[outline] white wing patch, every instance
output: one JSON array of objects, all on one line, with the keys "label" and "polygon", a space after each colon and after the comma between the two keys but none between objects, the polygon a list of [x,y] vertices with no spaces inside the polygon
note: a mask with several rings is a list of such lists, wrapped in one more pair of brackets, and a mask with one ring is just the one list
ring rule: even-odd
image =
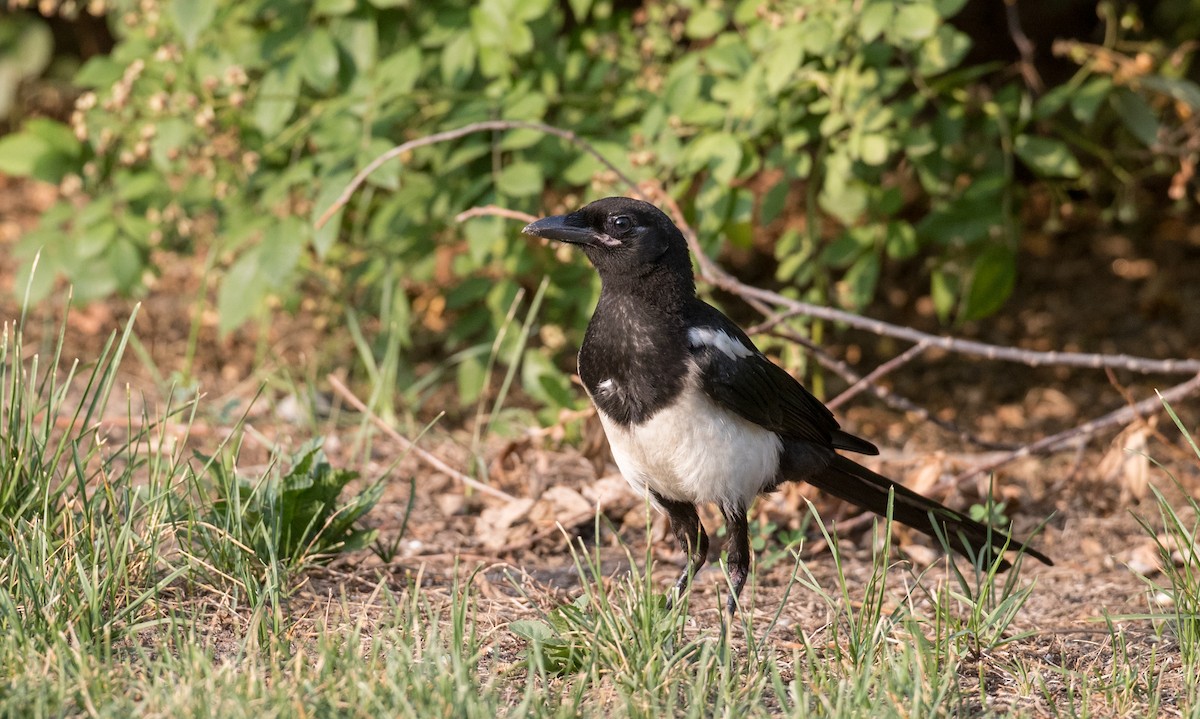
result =
[{"label": "white wing patch", "polygon": [[601,392],[607,392],[611,390],[614,386],[614,381],[610,378],[602,381],[597,385],[597,390]]},{"label": "white wing patch", "polygon": [[732,359],[745,358],[753,355],[754,351],[723,331],[705,327],[693,327],[688,331],[689,344],[693,347],[707,346],[720,351]]}]

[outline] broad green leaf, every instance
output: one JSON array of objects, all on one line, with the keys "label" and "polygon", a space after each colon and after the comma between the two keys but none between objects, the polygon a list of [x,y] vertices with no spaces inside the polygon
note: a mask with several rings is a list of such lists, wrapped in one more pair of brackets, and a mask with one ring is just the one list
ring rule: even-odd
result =
[{"label": "broad green leaf", "polygon": [[569,0],[568,4],[576,21],[582,21],[586,19],[593,4],[594,0]]},{"label": "broad green leaf", "polygon": [[508,165],[502,169],[496,180],[496,185],[500,191],[510,196],[521,197],[533,196],[538,194],[545,188],[541,168],[537,163],[520,161]]},{"label": "broad green leaf", "polygon": [[314,201],[310,222],[314,228],[312,240],[314,251],[318,259],[324,259],[337,239],[340,231],[345,209],[339,209],[321,229],[315,229],[316,220],[323,215],[326,210],[331,207],[351,179],[351,173],[346,172],[323,177],[319,182],[320,189]]},{"label": "broad green leaf", "polygon": [[987,198],[976,200],[960,199],[948,206],[932,211],[916,225],[916,229],[923,242],[937,243],[937,246],[968,245],[987,238],[992,228],[1002,223],[1001,204],[998,199]]},{"label": "broad green leaf", "polygon": [[123,64],[116,61],[109,55],[98,55],[86,61],[73,78],[73,83],[82,88],[107,88],[121,78],[125,68]]},{"label": "broad green leaf", "polygon": [[842,268],[850,266],[864,251],[864,245],[850,231],[844,231],[837,240],[825,247],[821,254],[821,263],[832,268]]},{"label": "broad green leaf", "polygon": [[887,160],[889,156],[889,143],[886,136],[879,134],[869,134],[861,137],[859,151],[861,160],[868,165],[877,166],[884,164]]},{"label": "broad green leaf", "polygon": [[1092,78],[1071,94],[1070,102],[1071,112],[1074,118],[1082,124],[1090,124],[1104,100],[1108,97],[1112,89],[1112,82],[1110,78],[1101,76]]},{"label": "broad green leaf", "polygon": [[925,4],[907,4],[900,7],[896,14],[892,29],[897,36],[903,39],[914,41],[924,40],[934,35],[940,21],[938,13],[932,6]]},{"label": "broad green leaf", "polygon": [[482,393],[487,377],[485,364],[478,354],[472,354],[465,357],[458,365],[456,371],[459,405],[467,406],[475,403]]},{"label": "broad green leaf", "polygon": [[942,322],[946,322],[950,317],[957,300],[959,282],[956,275],[941,269],[935,269],[931,274],[931,297],[935,311]]},{"label": "broad green leaf", "polygon": [[470,33],[465,31],[459,33],[448,43],[443,47],[440,66],[442,79],[445,84],[454,87],[461,86],[474,70],[476,59],[476,47]]},{"label": "broad green leaf", "polygon": [[685,31],[689,38],[701,40],[710,38],[720,32],[726,26],[726,17],[719,11],[706,5],[692,11],[686,22]]},{"label": "broad green leaf", "polygon": [[117,236],[118,228],[114,219],[108,217],[95,224],[84,227],[78,231],[75,241],[75,259],[80,260],[89,260],[105,252]]},{"label": "broad green leaf", "polygon": [[795,36],[794,26],[789,26],[781,31],[775,43],[763,58],[766,70],[764,75],[768,92],[772,95],[777,95],[792,82],[803,58],[803,49],[799,41]]},{"label": "broad green leaf", "polygon": [[888,222],[885,233],[886,241],[885,245],[888,256],[893,259],[900,260],[909,259],[917,254],[918,246],[916,230],[909,222],[900,220]]},{"label": "broad green leaf", "polygon": [[874,252],[867,252],[860,257],[850,268],[846,273],[839,287],[843,295],[842,299],[844,305],[857,309],[866,306],[873,298],[879,275],[880,268],[879,255]]},{"label": "broad green leaf", "polygon": [[376,20],[351,16],[337,20],[330,29],[338,43],[353,61],[353,68],[361,73],[366,73],[373,69],[378,59],[378,28]]},{"label": "broad green leaf", "polygon": [[142,255],[135,243],[125,237],[119,237],[110,244],[106,256],[112,274],[122,292],[128,292],[139,285],[145,266]]},{"label": "broad green leaf", "polygon": [[760,222],[765,225],[775,221],[783,213],[791,186],[790,181],[785,177],[776,182],[762,197],[760,208]]},{"label": "broad green leaf", "polygon": [[743,157],[741,145],[733,134],[724,132],[712,132],[704,135],[692,143],[688,150],[695,168],[709,167],[714,181],[724,185],[730,183],[736,175]]},{"label": "broad green leaf", "polygon": [[979,256],[974,263],[970,286],[965,299],[962,311],[962,319],[969,321],[989,316],[1001,307],[1010,295],[1015,284],[1016,270],[1015,253],[1003,246],[992,246]]},{"label": "broad green leaf", "polygon": [[1140,84],[1144,87],[1159,92],[1187,105],[1194,111],[1200,111],[1200,85],[1186,78],[1175,78],[1158,75],[1150,75],[1140,79]]},{"label": "broad green leaf", "polygon": [[338,49],[331,35],[325,28],[317,27],[310,32],[297,58],[299,72],[304,81],[319,92],[324,92],[332,88],[337,76],[339,68]]},{"label": "broad green leaf", "polygon": [[1114,108],[1127,128],[1140,142],[1149,147],[1156,144],[1160,125],[1158,119],[1152,110],[1141,96],[1125,88],[1119,88],[1110,95]]},{"label": "broad green leaf", "polygon": [[354,11],[357,5],[356,0],[316,0],[313,10],[316,15],[328,17],[338,17],[347,15]]},{"label": "broad green leaf", "polygon": [[251,250],[241,255],[221,279],[218,291],[217,303],[219,332],[223,336],[240,326],[263,309],[263,303],[268,293],[268,289],[261,275],[260,256],[257,251]]},{"label": "broad green leaf", "polygon": [[1057,139],[1026,135],[1018,135],[1014,142],[1014,150],[1017,156],[1032,170],[1037,174],[1044,177],[1076,178],[1080,176],[1082,169],[1078,161],[1065,143]]},{"label": "broad green leaf", "polygon": [[42,156],[50,151],[48,144],[43,140],[29,133],[20,132],[0,137],[0,172],[19,177],[30,177],[37,162]]},{"label": "broad green leaf", "polygon": [[286,286],[298,264],[304,249],[310,242],[310,226],[296,217],[288,216],[272,223],[265,232],[261,244],[257,249],[260,256],[258,266],[265,284],[273,290]]},{"label": "broad green leaf", "polygon": [[889,0],[884,2],[878,1],[872,2],[865,7],[859,17],[859,35],[865,42],[871,42],[881,35],[892,22],[895,11],[895,4]]},{"label": "broad green leaf", "polygon": [[255,125],[265,137],[271,138],[284,128],[295,111],[300,88],[300,80],[299,73],[289,65],[281,65],[268,71],[260,84],[254,111]]},{"label": "broad green leaf", "polygon": [[197,38],[211,23],[215,17],[217,8],[217,0],[170,0],[168,7],[168,14],[184,41],[185,45],[189,48],[195,47]]},{"label": "broad green leaf", "polygon": [[924,77],[939,75],[959,67],[972,45],[971,37],[950,25],[944,24],[939,26],[933,36],[925,42],[917,53],[917,72]]}]

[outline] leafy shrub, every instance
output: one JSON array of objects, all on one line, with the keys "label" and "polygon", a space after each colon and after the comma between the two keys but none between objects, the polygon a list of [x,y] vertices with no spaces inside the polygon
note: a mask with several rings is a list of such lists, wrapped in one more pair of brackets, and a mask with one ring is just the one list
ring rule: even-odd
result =
[{"label": "leafy shrub", "polygon": [[[934,304],[943,319],[973,319],[995,312],[1014,286],[1022,168],[1059,195],[1072,188],[1101,192],[1122,161],[1089,138],[1114,134],[1119,145],[1158,151],[1164,127],[1182,127],[1185,110],[1200,109],[1196,88],[1160,50],[1138,74],[1087,59],[1077,77],[1037,99],[995,66],[963,66],[971,39],[948,23],[965,0],[650,2],[637,6],[605,0],[494,0],[417,3],[401,0],[172,0],[113,0],[107,16],[118,43],[110,56],[90,59],[74,80],[84,90],[68,127],[40,119],[0,142],[0,168],[60,184],[64,197],[21,246],[25,263],[40,248],[43,271],[33,286],[43,296],[59,274],[71,278],[81,299],[143,291],[164,251],[214,257],[221,270],[216,306],[225,332],[279,305],[297,307],[299,282],[309,277],[351,307],[375,307],[392,318],[405,346],[455,360],[461,386],[479,388],[483,358],[519,289],[550,275],[540,339],[553,352],[573,340],[557,327],[581,328],[595,293],[595,278],[582,262],[563,263],[496,217],[454,223],[456,213],[488,202],[540,213],[547,189],[571,206],[587,195],[627,192],[595,159],[532,129],[474,136],[420,149],[377,170],[351,203],[320,231],[312,226],[359,167],[400,141],[486,119],[538,120],[573,129],[636,180],[659,182],[682,201],[709,249],[750,245],[754,227],[781,221],[774,248],[778,281],[796,292],[858,308],[871,301],[882,264],[926,256]],[[525,389],[550,406],[572,402],[567,377],[534,347],[523,352]],[[1153,169],[1158,177],[1184,168],[1168,156]]]},{"label": "leafy shrub", "polygon": [[378,481],[339,506],[338,500],[346,485],[358,478],[357,472],[335,469],[327,462],[318,439],[309,442],[291,457],[291,467],[285,473],[273,470],[261,479],[240,478],[223,462],[201,455],[197,456],[209,469],[215,493],[205,525],[217,528],[233,542],[219,541],[222,551],[236,551],[235,547],[251,548],[263,565],[294,567],[315,558],[328,558],[336,554],[365,548],[374,541],[378,531],[359,528],[354,525],[378,502],[384,486]]}]

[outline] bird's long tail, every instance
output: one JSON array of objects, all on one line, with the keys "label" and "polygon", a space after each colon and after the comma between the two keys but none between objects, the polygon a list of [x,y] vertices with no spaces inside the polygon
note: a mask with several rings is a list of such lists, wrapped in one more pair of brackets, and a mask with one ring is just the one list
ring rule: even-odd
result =
[{"label": "bird's long tail", "polygon": [[[917,493],[840,455],[836,456],[826,471],[815,477],[806,477],[807,482],[828,493],[881,516],[887,516],[890,489],[893,493],[892,516],[894,520],[937,539],[941,536],[951,549],[971,558],[979,557],[981,552],[989,563],[995,558],[993,553],[1007,550],[1021,551],[1048,565],[1054,564],[1046,555],[1012,538],[1002,531],[987,526]],[[1011,566],[1007,560],[1000,559],[999,567],[1002,572]]]}]

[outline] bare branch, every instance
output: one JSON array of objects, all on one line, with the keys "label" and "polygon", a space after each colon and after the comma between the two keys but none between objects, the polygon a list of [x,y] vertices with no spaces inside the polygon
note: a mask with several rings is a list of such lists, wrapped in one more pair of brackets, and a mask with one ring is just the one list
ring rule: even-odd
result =
[{"label": "bare branch", "polygon": [[457,139],[475,133],[493,131],[504,131],[516,129],[531,129],[559,137],[577,146],[595,158],[640,196],[642,195],[634,181],[588,142],[573,132],[539,122],[500,120],[473,123],[450,130],[418,138],[401,144],[376,157],[353,178],[336,200],[316,221],[315,226],[319,230],[339,210],[347,204],[354,193],[374,171],[387,162],[415,149]]},{"label": "bare branch", "polygon": [[494,205],[485,205],[471,208],[460,213],[455,218],[456,222],[461,223],[469,219],[482,216],[498,216],[504,218],[526,223],[531,223],[537,220],[538,218],[530,214]]},{"label": "bare branch", "polygon": [[914,345],[904,352],[885,362],[853,384],[839,395],[826,404],[831,410],[835,410],[847,401],[869,387],[876,384],[883,377],[924,353],[928,346],[924,341]]},{"label": "bare branch", "polygon": [[1051,351],[1035,351],[931,334],[914,329],[884,322],[834,308],[818,306],[785,297],[777,293],[747,285],[719,270],[713,277],[704,277],[712,284],[748,300],[752,298],[782,308],[793,315],[803,315],[840,323],[878,335],[893,337],[956,353],[1012,362],[1034,367],[1051,366],[1067,366],[1098,369],[1108,367],[1140,373],[1185,374],[1200,373],[1200,359],[1151,359],[1121,354],[1115,355]]},{"label": "bare branch", "polygon": [[421,448],[390,426],[375,414],[335,376],[331,374],[326,377],[336,394],[343,398],[351,407],[363,414],[379,429],[435,470],[444,473],[460,482],[481,492],[508,501],[513,501],[517,498],[505,492],[478,481],[453,468],[431,453]]},{"label": "bare branch", "polygon": [[[881,385],[870,383],[864,386],[874,396],[897,411],[913,414],[920,420],[929,422],[954,435],[964,442],[988,449],[1008,452],[1016,449],[1015,445],[984,440],[956,424],[939,418],[927,409]],[[862,376],[857,373],[845,362],[828,354],[824,349],[814,344],[807,338],[800,334],[776,328],[772,333],[801,345],[805,347],[822,366],[840,376],[851,385],[862,381]]]},{"label": "bare branch", "polygon": [[1126,424],[1142,416],[1161,410],[1163,402],[1176,401],[1200,390],[1200,373],[1192,378],[1163,392],[1132,405],[1126,406],[1071,429],[1049,436],[1020,448],[1006,455],[981,464],[957,476],[955,482],[963,482],[996,469],[1015,460],[1035,454],[1052,452],[1083,440],[1105,429]]}]

